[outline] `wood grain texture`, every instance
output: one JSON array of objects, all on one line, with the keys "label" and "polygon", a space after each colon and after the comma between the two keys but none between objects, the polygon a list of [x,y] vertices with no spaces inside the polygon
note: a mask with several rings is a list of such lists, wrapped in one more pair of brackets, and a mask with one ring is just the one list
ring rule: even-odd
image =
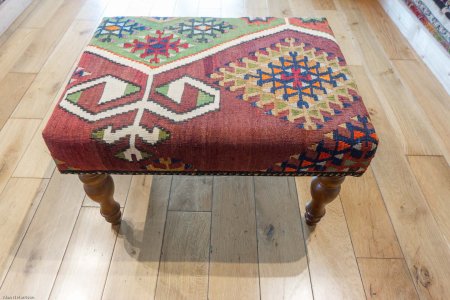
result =
[{"label": "wood grain texture", "polygon": [[261,299],[313,299],[313,297],[305,247],[295,184],[293,178],[286,178],[254,177],[258,248],[259,268]]},{"label": "wood grain texture", "polygon": [[9,119],[0,132],[0,193],[4,188],[12,174],[22,154],[23,154],[39,124],[41,120],[31,119]]},{"label": "wood grain texture", "polygon": [[450,96],[434,77],[430,71],[421,62],[408,60],[394,60],[393,63],[401,78],[405,84],[414,94],[418,100],[421,107],[427,116],[429,121],[432,125],[434,130],[440,138],[442,145],[441,149],[448,163],[450,164],[450,117]]},{"label": "wood grain texture", "polygon": [[111,229],[111,225],[98,216],[98,209],[89,207],[83,207],[80,212],[56,278],[49,299],[100,299],[106,279],[116,237],[115,231]]},{"label": "wood grain texture", "polygon": [[360,178],[348,177],[341,191],[340,196],[352,241],[356,257],[377,258],[402,258],[403,256],[388,214],[371,169],[370,169]]},{"label": "wood grain texture", "polygon": [[260,295],[258,275],[258,266],[255,211],[253,178],[236,176],[216,176],[214,180],[214,189],[212,213],[210,267],[209,278],[209,298],[220,299],[259,299]]},{"label": "wood grain texture", "polygon": [[190,211],[211,211],[212,192],[213,182],[213,176],[207,176],[195,177],[189,176],[175,176],[173,179],[173,183],[170,197],[169,210]]},{"label": "wood grain texture", "polygon": [[386,13],[393,21],[398,29],[413,48],[417,55],[417,59],[424,62],[434,75],[432,77],[435,81],[440,83],[447,93],[450,93],[450,86],[449,65],[441,62],[444,62],[448,60],[448,52],[440,43],[417,18],[415,14],[409,9],[403,0],[378,0]]},{"label": "wood grain texture", "polygon": [[11,178],[4,190],[0,195],[0,243],[1,247],[0,256],[0,287],[15,256],[28,227],[41,200],[44,192],[48,184],[49,180],[45,180],[25,178],[15,179]]},{"label": "wood grain texture", "polygon": [[313,2],[312,0],[313,7],[317,10],[336,10],[336,7],[333,0],[314,0]]},{"label": "wood grain texture", "polygon": [[167,220],[165,230],[164,241],[161,256],[156,292],[156,299],[207,299],[208,291],[209,246],[210,242],[211,212],[185,212],[169,211],[167,215]]},{"label": "wood grain texture", "polygon": [[0,47],[0,81],[9,73],[16,62],[21,56],[25,51],[36,35],[37,35],[38,29],[32,28],[19,28],[11,34],[11,35]]},{"label": "wood grain texture", "polygon": [[379,1],[365,0],[359,0],[357,3],[360,10],[378,41],[383,48],[389,59],[415,59],[416,57],[414,52],[411,48],[406,39],[402,35],[388,15],[384,11],[378,2]]},{"label": "wood grain texture", "polygon": [[450,298],[450,292],[447,287],[447,282],[446,278],[450,278],[450,258],[448,246],[426,202],[408,163],[406,158],[402,153],[402,149],[396,138],[384,112],[364,71],[357,67],[351,67],[351,72],[355,77],[361,94],[370,113],[374,125],[379,135],[383,141],[377,151],[377,157],[373,160],[371,165],[376,179],[401,247],[410,272],[420,296],[424,298]]},{"label": "wood grain texture", "polygon": [[24,21],[20,25],[20,27],[27,28],[43,28],[48,21],[53,17],[55,17],[55,13],[64,1],[65,0],[41,0],[38,5],[36,5]]},{"label": "wood grain texture", "polygon": [[[364,291],[350,237],[339,197],[328,205],[326,215],[317,226],[313,227],[303,225],[309,261],[309,265],[312,287],[314,294],[314,299],[329,299],[330,295],[330,291],[333,291],[333,297],[337,299],[365,299]],[[306,177],[298,177],[295,179],[298,195],[298,199],[301,210],[303,210],[310,198],[310,183],[311,179]]]},{"label": "wood grain texture", "polygon": [[446,239],[447,243],[450,247],[450,194],[450,169],[447,163],[443,157],[411,156],[407,158],[414,174],[425,197],[429,207],[442,233]]},{"label": "wood grain texture", "polygon": [[[366,21],[359,11],[347,9],[344,11],[353,33],[358,40],[362,51],[366,69],[369,75],[373,80],[374,88],[384,109],[388,114],[399,140],[403,140],[405,149],[401,152],[410,155],[414,154],[421,155],[437,155],[441,154],[440,148],[437,141],[437,137],[413,93],[406,88],[400,80],[383,50],[371,32]],[[341,4],[351,2],[354,0],[340,0]],[[422,126],[416,126],[419,121]],[[404,139],[400,139],[403,135]]]},{"label": "wood grain texture", "polygon": [[326,17],[343,54],[347,64],[350,65],[363,65],[363,60],[361,50],[358,42],[353,35],[350,27],[347,22],[342,22],[343,19],[345,19],[345,15],[340,11],[330,10],[332,11],[320,11],[318,14]]},{"label": "wood grain texture", "polygon": [[77,176],[73,175],[62,175],[55,173],[50,182],[13,262],[0,289],[0,296],[8,296],[20,294],[25,295],[31,295],[37,299],[47,299],[49,296],[77,218],[84,195],[82,188]]},{"label": "wood grain texture", "polygon": [[29,45],[21,57],[16,63],[12,69],[13,72],[31,73],[35,73],[39,72],[47,60],[47,59],[72,23],[80,8],[86,0],[70,1],[72,0],[65,0],[63,4],[56,10],[54,15],[49,20],[37,33],[33,41]]},{"label": "wood grain texture", "polygon": [[79,56],[82,49],[89,39],[93,30],[97,26],[96,22],[88,21],[75,21],[67,31],[64,36],[51,54],[28,90],[17,107],[13,114],[13,118],[43,118],[49,109],[52,103],[65,82],[76,60]]},{"label": "wood grain texture", "polygon": [[34,79],[36,74],[10,73],[8,73],[3,80],[0,81],[0,101],[1,105],[0,116],[0,130],[4,125],[7,121],[24,94]]},{"label": "wood grain texture", "polygon": [[172,176],[133,176],[120,230],[114,251],[102,299],[128,299],[141,298],[150,299],[154,298],[165,224]]},{"label": "wood grain texture", "polygon": [[378,259],[358,258],[358,263],[366,294],[368,299],[389,299],[408,300],[419,299],[413,284],[407,267],[403,259]]},{"label": "wood grain texture", "polygon": [[268,9],[274,17],[288,17],[293,15],[289,2],[284,1],[272,0],[267,0]]}]

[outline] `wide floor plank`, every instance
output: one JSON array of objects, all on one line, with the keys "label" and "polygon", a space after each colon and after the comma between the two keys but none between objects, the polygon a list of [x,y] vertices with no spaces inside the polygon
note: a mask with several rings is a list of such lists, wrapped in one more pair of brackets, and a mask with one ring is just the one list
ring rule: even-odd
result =
[{"label": "wide floor plank", "polygon": [[11,70],[14,65],[25,51],[34,38],[37,34],[39,30],[34,28],[19,28],[13,32],[9,38],[0,46],[0,80],[2,80]]},{"label": "wide floor plank", "polygon": [[0,195],[0,244],[2,248],[0,252],[0,287],[12,262],[16,254],[22,240],[47,187],[49,180],[45,180],[24,178],[18,179],[10,179],[4,190]]},{"label": "wide floor plank", "polygon": [[312,291],[307,258],[296,191],[295,182],[292,178],[255,177],[255,191],[256,213],[258,245],[259,270],[261,290],[261,299],[313,299]]},{"label": "wide floor plank", "polygon": [[[369,76],[373,79],[372,83],[383,108],[388,114],[390,121],[398,140],[402,141],[404,148],[401,152],[410,155],[440,155],[441,151],[439,146],[438,137],[433,130],[415,96],[412,92],[405,88],[383,50],[371,32],[365,20],[359,11],[353,10],[344,10],[347,20],[351,25],[352,32],[360,44],[364,60],[364,64]],[[354,0],[341,0],[341,3],[351,2]],[[422,125],[417,126],[418,122]]]},{"label": "wide floor plank", "polygon": [[54,100],[63,84],[67,82],[67,78],[76,60],[79,56],[84,46],[88,41],[97,23],[92,21],[75,21],[65,33],[61,41],[49,57],[32,84],[13,113],[13,118],[44,118]]},{"label": "wide floor plank", "polygon": [[12,69],[13,72],[32,73],[38,73],[46,62],[50,54],[55,48],[73,21],[80,8],[86,0],[80,0],[74,1],[68,0],[64,0],[64,3],[56,10],[54,15],[49,20],[39,31],[22,56],[16,63]]},{"label": "wide floor plank", "polygon": [[106,221],[99,214],[98,209],[90,207],[82,207],[68,245],[50,295],[50,299],[100,299],[106,279],[116,237],[116,233]]},{"label": "wide floor plank", "polygon": [[447,163],[443,157],[411,156],[408,159],[413,172],[426,199],[432,213],[442,233],[446,239],[449,247],[450,247],[450,182],[450,169]]},{"label": "wide floor plank", "polygon": [[450,278],[450,258],[448,245],[443,237],[412,172],[406,158],[402,153],[401,145],[392,133],[393,131],[369,81],[364,71],[357,67],[352,67],[351,70],[355,77],[360,91],[371,114],[372,121],[382,141],[377,151],[376,157],[371,163],[372,168],[401,247],[410,272],[411,273],[420,296],[424,298],[450,298],[450,293],[446,278]]},{"label": "wide floor plank", "polygon": [[342,188],[340,195],[352,241],[356,257],[387,258],[402,258],[403,256],[388,214],[371,169],[370,169],[361,177],[357,178],[351,177],[347,177],[345,183]]},{"label": "wide floor plank", "polygon": [[403,259],[376,259],[358,258],[358,262],[367,297],[367,299],[389,299],[408,300],[419,299],[407,267]]},{"label": "wide floor plank", "polygon": [[170,197],[169,210],[188,211],[211,211],[213,177],[209,176],[194,177],[192,176],[174,176]]},{"label": "wide floor plank", "polygon": [[167,215],[167,219],[156,290],[156,299],[208,299],[208,279],[211,212],[187,212],[169,211]]},{"label": "wide floor plank", "polygon": [[2,106],[0,112],[0,130],[4,125],[7,121],[24,94],[27,90],[34,79],[36,74],[12,73],[8,73],[3,80],[0,81],[0,101]]},{"label": "wide floor plank", "polygon": [[389,59],[408,59],[412,60],[416,59],[416,55],[409,44],[396,27],[394,23],[386,13],[377,1],[367,0],[359,0],[357,4],[367,23],[374,33],[378,41],[386,53]]},{"label": "wide floor plank", "polygon": [[154,299],[161,250],[172,176],[148,176],[133,176],[129,193],[112,259],[102,299]]},{"label": "wide floor plank", "polygon": [[40,120],[32,119],[9,119],[0,132],[0,193],[2,192],[13,172],[17,164],[29,143],[34,133],[39,126]]},{"label": "wide floor plank", "polygon": [[[314,299],[365,299],[364,291],[360,276],[354,251],[352,245],[341,203],[339,197],[326,207],[326,214],[317,226],[311,227],[304,224],[304,232],[309,262],[309,266]],[[310,199],[310,183],[311,179],[307,177],[297,177],[296,183],[300,207],[303,213],[306,204]],[[304,223],[303,215],[302,219]]]},{"label": "wide floor plank", "polygon": [[395,60],[393,63],[401,78],[405,83],[408,88],[412,91],[418,100],[421,107],[426,114],[430,123],[442,142],[442,148],[443,154],[446,158],[447,161],[450,165],[450,120],[449,116],[450,112],[450,96],[427,68],[421,62],[408,60]]},{"label": "wide floor plank", "polygon": [[209,278],[209,298],[220,299],[260,299],[258,272],[258,266],[255,211],[253,178],[236,176],[216,176],[214,180],[214,188],[212,212],[210,267]]},{"label": "wide floor plank", "polygon": [[37,299],[47,299],[49,296],[79,212],[84,195],[83,189],[76,175],[62,175],[56,172],[50,182],[31,223],[0,290],[0,296],[23,295],[31,295]]}]

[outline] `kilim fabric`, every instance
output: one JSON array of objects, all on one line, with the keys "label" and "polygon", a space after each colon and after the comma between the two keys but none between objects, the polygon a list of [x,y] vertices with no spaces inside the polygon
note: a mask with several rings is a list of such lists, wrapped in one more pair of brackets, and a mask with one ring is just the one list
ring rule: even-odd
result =
[{"label": "kilim fabric", "polygon": [[267,175],[361,175],[367,168],[376,151],[378,139],[341,51],[326,20],[322,18],[244,18],[226,19],[202,17],[198,18],[113,17],[103,19],[92,40],[83,53],[77,67],[43,133],[44,138],[59,170],[64,173],[103,172],[123,173],[242,174]]}]

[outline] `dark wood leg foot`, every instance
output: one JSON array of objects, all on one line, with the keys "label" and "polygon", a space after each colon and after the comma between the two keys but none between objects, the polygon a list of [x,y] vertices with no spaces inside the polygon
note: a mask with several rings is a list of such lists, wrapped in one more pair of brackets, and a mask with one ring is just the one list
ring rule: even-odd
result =
[{"label": "dark wood leg foot", "polygon": [[325,206],[332,201],[337,197],[341,189],[341,185],[345,178],[345,176],[340,176],[338,177],[314,177],[311,183],[311,193],[312,199],[306,206],[305,218],[307,225],[311,226],[317,224],[320,220],[325,214]]},{"label": "dark wood leg foot", "polygon": [[106,220],[108,222],[114,225],[121,223],[121,216],[120,205],[115,201],[113,197],[114,189],[114,183],[112,177],[108,174],[80,174],[79,177],[84,185],[84,189],[89,198],[96,202],[100,204],[100,210],[101,214]]}]

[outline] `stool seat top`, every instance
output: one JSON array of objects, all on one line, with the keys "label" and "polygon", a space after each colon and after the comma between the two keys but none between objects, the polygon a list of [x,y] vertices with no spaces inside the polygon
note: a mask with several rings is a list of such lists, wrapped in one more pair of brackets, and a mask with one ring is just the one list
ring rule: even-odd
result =
[{"label": "stool seat top", "polygon": [[222,18],[111,17],[103,19],[83,53],[43,133],[44,139],[61,173],[107,172],[112,173],[203,174],[284,175],[349,175],[358,176],[364,173],[376,151],[378,139],[341,51],[325,18],[276,18],[268,17]]}]

